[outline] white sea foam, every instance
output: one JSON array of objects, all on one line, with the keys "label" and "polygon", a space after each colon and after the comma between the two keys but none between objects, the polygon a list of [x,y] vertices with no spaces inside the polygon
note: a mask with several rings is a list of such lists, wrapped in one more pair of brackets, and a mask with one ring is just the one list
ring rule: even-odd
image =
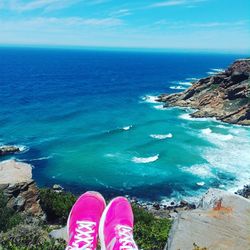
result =
[{"label": "white sea foam", "polygon": [[212,132],[213,131],[209,128],[204,129],[200,130],[202,131],[202,134],[207,135],[211,134]]},{"label": "white sea foam", "polygon": [[150,103],[159,103],[157,100],[156,102],[157,96],[147,95],[142,98],[145,102]]},{"label": "white sea foam", "polygon": [[152,134],[149,136],[155,139],[163,140],[164,139],[171,138],[174,136],[170,133],[168,134]]},{"label": "white sea foam", "polygon": [[220,72],[224,72],[225,70],[221,68],[215,68],[211,69],[212,71],[220,73]]},{"label": "white sea foam", "polygon": [[183,167],[182,170],[186,172],[188,172],[194,175],[198,176],[202,178],[209,178],[214,177],[214,175],[211,170],[210,166],[206,164],[203,164],[199,165],[194,165],[190,167]]},{"label": "white sea foam", "polygon": [[156,105],[152,107],[158,110],[166,110],[166,108],[164,108],[164,105]]},{"label": "white sea foam", "polygon": [[47,160],[53,158],[53,155],[48,156],[42,157],[30,159],[19,159],[19,161],[22,161],[27,162],[28,161],[29,162],[34,161],[38,161]]},{"label": "white sea foam", "polygon": [[218,124],[220,125],[215,126],[219,128],[226,129],[227,127],[221,124]]},{"label": "white sea foam", "polygon": [[180,85],[187,86],[191,86],[193,84],[190,82],[183,82],[181,81],[177,83]]},{"label": "white sea foam", "polygon": [[215,143],[219,140],[224,141],[228,141],[233,139],[235,137],[231,134],[228,134],[224,135],[226,134],[213,133],[211,129],[209,128],[205,128],[207,129],[202,129],[201,131],[202,135],[206,136],[211,142]]},{"label": "white sea foam", "polygon": [[191,117],[191,115],[187,113],[185,113],[181,115],[178,117],[185,120],[196,121],[207,121],[211,120],[215,121],[215,118],[195,118]]},{"label": "white sea foam", "polygon": [[205,184],[205,182],[197,182],[196,184],[199,186],[204,186]]},{"label": "white sea foam", "polygon": [[131,125],[127,126],[126,126],[122,128],[122,129],[126,131],[131,129],[133,126]]},{"label": "white sea foam", "polygon": [[142,157],[133,157],[132,160],[133,162],[138,164],[149,163],[156,161],[159,159],[159,154],[157,154],[157,155],[149,157],[144,158]]},{"label": "white sea foam", "polygon": [[200,79],[198,78],[190,77],[192,78],[186,78],[187,81],[198,81]]},{"label": "white sea foam", "polygon": [[26,152],[30,149],[26,146],[22,145],[16,145],[16,147],[18,147],[21,153],[22,151],[22,153],[25,152]]},{"label": "white sea foam", "polygon": [[187,89],[185,87],[181,86],[170,86],[170,89],[178,90],[182,90]]},{"label": "white sea foam", "polygon": [[212,70],[206,73],[209,75],[213,75],[226,71],[224,69],[214,68],[215,69],[210,69]]},{"label": "white sea foam", "polygon": [[[231,187],[225,184],[228,190],[234,191],[244,185],[250,182],[250,160],[249,147],[250,143],[249,130],[240,127],[236,129],[239,130],[237,134],[221,134],[212,132],[211,134],[199,134],[202,136],[215,145],[216,146],[207,147],[200,152],[205,161],[216,170],[216,172],[235,177],[235,181],[230,183]],[[237,128],[232,127],[232,130]]]},{"label": "white sea foam", "polygon": [[217,73],[213,71],[210,71],[206,73],[209,75],[215,75]]}]

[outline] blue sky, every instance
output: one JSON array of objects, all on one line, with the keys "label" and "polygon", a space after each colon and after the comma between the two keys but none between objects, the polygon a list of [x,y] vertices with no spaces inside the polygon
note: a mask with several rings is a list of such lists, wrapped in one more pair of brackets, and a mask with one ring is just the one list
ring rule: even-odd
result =
[{"label": "blue sky", "polygon": [[250,52],[250,0],[155,0],[80,0],[0,0],[0,44],[11,45],[19,44],[24,45],[47,45],[88,46],[138,48],[195,49],[219,50],[237,52]]}]

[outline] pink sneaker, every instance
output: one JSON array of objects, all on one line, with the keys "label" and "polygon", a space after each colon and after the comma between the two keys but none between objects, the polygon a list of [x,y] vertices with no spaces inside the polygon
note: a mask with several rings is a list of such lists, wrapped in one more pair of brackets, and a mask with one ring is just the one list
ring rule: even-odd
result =
[{"label": "pink sneaker", "polygon": [[127,199],[123,197],[118,197],[113,199],[110,203],[105,209],[101,218],[99,229],[99,235],[101,243],[101,250],[139,250],[135,243],[133,237],[133,214],[131,206]]},{"label": "pink sneaker", "polygon": [[82,249],[87,250],[94,250],[97,248],[98,232],[99,222],[102,214],[106,206],[105,201],[101,194],[94,192],[87,192],[80,196],[72,208],[70,214],[68,218],[67,227],[69,240],[68,241],[68,245],[66,250],[78,250]]}]

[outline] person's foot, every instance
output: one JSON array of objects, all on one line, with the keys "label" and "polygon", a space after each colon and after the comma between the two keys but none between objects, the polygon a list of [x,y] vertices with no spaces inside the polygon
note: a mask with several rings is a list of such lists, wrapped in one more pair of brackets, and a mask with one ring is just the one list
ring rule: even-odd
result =
[{"label": "person's foot", "polygon": [[113,199],[110,203],[105,209],[101,218],[99,229],[99,235],[101,243],[101,250],[138,250],[133,238],[133,214],[131,206],[127,199],[123,197],[118,197]]},{"label": "person's foot", "polygon": [[98,235],[98,231],[100,219],[103,212],[106,206],[105,201],[101,194],[94,192],[87,192],[80,196],[72,208],[70,214],[68,218],[67,226],[68,236],[68,245],[66,250],[78,250],[82,249],[87,250],[95,250],[97,247]]}]

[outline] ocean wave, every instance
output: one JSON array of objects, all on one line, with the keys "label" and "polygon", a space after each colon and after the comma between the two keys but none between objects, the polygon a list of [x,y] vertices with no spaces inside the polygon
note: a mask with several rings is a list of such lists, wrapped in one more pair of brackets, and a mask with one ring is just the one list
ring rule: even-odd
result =
[{"label": "ocean wave", "polygon": [[130,130],[133,126],[134,125],[128,125],[130,126],[126,126],[121,129],[125,131],[126,131]]},{"label": "ocean wave", "polygon": [[163,140],[164,139],[171,138],[174,136],[170,133],[168,134],[152,134],[149,136],[155,139]]},{"label": "ocean wave", "polygon": [[[201,155],[204,160],[211,166],[215,169],[218,175],[225,174],[228,176],[234,177],[236,179],[225,179],[225,182],[219,184],[225,185],[228,190],[234,191],[239,188],[246,184],[250,182],[250,170],[249,166],[250,160],[249,147],[250,143],[250,139],[248,135],[244,128],[240,128],[236,128],[240,132],[237,134],[221,134],[213,132],[207,134],[201,133],[201,136],[206,139],[214,145],[205,148],[201,151]],[[220,180],[224,179],[220,176]],[[231,128],[235,130],[234,126]]]},{"label": "ocean wave", "polygon": [[208,71],[207,74],[209,75],[213,75],[226,71],[223,69],[215,68],[213,69],[209,69],[212,71]]},{"label": "ocean wave", "polygon": [[205,182],[197,182],[196,184],[199,186],[204,186],[205,184]]},{"label": "ocean wave", "polygon": [[182,90],[187,89],[185,87],[181,86],[171,86],[168,88],[176,90]]},{"label": "ocean wave", "polygon": [[19,148],[21,154],[22,153],[27,153],[25,152],[29,151],[29,147],[28,146],[20,145],[13,145],[18,148]]},{"label": "ocean wave", "polygon": [[156,101],[158,97],[159,96],[147,95],[142,98],[144,102],[151,103],[158,103],[160,102]]},{"label": "ocean wave", "polygon": [[191,86],[193,84],[190,82],[183,82],[181,81],[177,83],[180,85],[187,86]]},{"label": "ocean wave", "polygon": [[25,159],[18,159],[19,161],[26,162],[38,161],[47,160],[53,158],[52,154],[51,156],[39,157],[39,158]]},{"label": "ocean wave", "polygon": [[213,173],[212,172],[211,168],[206,164],[202,164],[200,165],[194,165],[190,167],[183,167],[182,170],[186,172],[190,173],[197,176],[201,178],[210,178],[215,177]]},{"label": "ocean wave", "polygon": [[180,120],[181,119],[193,121],[212,121],[210,120],[216,121],[216,119],[214,118],[204,118],[206,117],[202,118],[195,118],[190,115],[191,114],[186,113],[179,116]]},{"label": "ocean wave", "polygon": [[231,140],[235,137],[231,134],[228,134],[224,135],[226,134],[213,133],[211,129],[209,128],[205,128],[207,129],[202,129],[201,132],[203,135],[208,136],[209,136],[210,141],[214,142],[214,140],[218,140],[227,141]]},{"label": "ocean wave", "polygon": [[157,105],[153,106],[154,109],[161,110],[166,110],[166,108],[164,108],[164,105]]},{"label": "ocean wave", "polygon": [[190,78],[186,78],[187,81],[198,81],[199,79],[200,78],[191,77]]},{"label": "ocean wave", "polygon": [[209,128],[205,128],[207,129],[203,129],[201,130],[202,134],[207,135],[211,134],[212,132],[213,131]]},{"label": "ocean wave", "polygon": [[149,157],[143,157],[145,158],[141,157],[133,157],[132,160],[133,162],[138,164],[149,163],[157,161],[159,158],[159,154]]},{"label": "ocean wave", "polygon": [[220,73],[220,72],[224,72],[225,70],[221,68],[215,68],[211,69],[212,71]]},{"label": "ocean wave", "polygon": [[215,127],[219,128],[226,129],[227,127],[221,124],[220,124]]}]

